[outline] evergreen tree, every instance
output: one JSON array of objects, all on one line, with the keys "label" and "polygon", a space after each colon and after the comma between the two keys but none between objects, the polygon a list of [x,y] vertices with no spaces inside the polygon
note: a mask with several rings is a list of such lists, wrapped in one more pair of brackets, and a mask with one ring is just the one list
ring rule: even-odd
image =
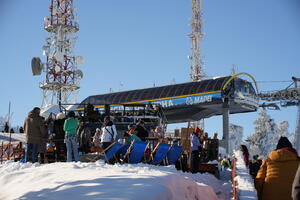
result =
[{"label": "evergreen tree", "polygon": [[243,127],[237,125],[231,124],[229,126],[229,154],[230,154],[234,153],[232,152],[239,149],[243,139]]},{"label": "evergreen tree", "polygon": [[282,121],[282,123],[281,121],[279,125],[278,129],[279,127],[279,132],[280,136],[289,137],[290,137],[289,130],[288,132],[289,125],[288,121]]},{"label": "evergreen tree", "polygon": [[261,110],[259,113],[259,118],[254,121],[255,129],[255,133],[247,138],[247,141],[249,144],[250,153],[253,155],[257,154],[265,158],[266,158],[269,153],[275,149],[280,136],[280,132],[274,120],[268,115],[266,110]]}]

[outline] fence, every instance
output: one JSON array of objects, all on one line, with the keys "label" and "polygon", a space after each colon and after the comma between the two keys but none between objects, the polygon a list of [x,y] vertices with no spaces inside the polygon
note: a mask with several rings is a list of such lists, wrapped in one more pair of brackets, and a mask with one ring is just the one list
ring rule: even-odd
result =
[{"label": "fence", "polygon": [[238,183],[235,177],[237,176],[236,167],[236,159],[237,158],[233,157],[232,162],[232,199],[234,200],[238,200]]},{"label": "fence", "polygon": [[21,158],[24,154],[23,142],[13,142],[4,144],[3,141],[0,145],[0,158],[1,164],[3,161],[12,160],[21,159]]}]

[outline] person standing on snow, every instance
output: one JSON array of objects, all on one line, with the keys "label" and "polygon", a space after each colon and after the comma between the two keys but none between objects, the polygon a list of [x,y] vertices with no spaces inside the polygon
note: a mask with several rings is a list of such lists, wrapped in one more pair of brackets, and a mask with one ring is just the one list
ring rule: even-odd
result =
[{"label": "person standing on snow", "polygon": [[110,144],[116,140],[117,135],[117,131],[115,126],[112,121],[111,121],[109,116],[106,116],[104,119],[104,126],[102,128],[101,143],[101,147],[102,149],[106,149]]},{"label": "person standing on snow", "polygon": [[255,187],[257,191],[258,197],[259,200],[292,200],[292,186],[293,182],[299,163],[299,158],[296,150],[292,146],[290,142],[287,137],[280,137],[276,149],[269,154],[267,158],[263,163],[260,168],[255,179]]},{"label": "person standing on snow", "polygon": [[240,145],[240,150],[242,151],[243,155],[244,162],[247,168],[248,166],[249,168],[249,154],[248,149],[246,145]]},{"label": "person standing on snow", "polygon": [[67,151],[67,162],[72,162],[72,153],[73,153],[75,161],[79,161],[78,146],[77,141],[77,135],[78,121],[75,117],[75,113],[72,111],[71,110],[68,114],[68,119],[65,120],[64,125],[65,136],[65,140]]},{"label": "person standing on snow", "polygon": [[81,122],[78,129],[77,134],[79,138],[79,150],[80,148],[82,152],[87,153],[90,151],[91,143],[91,132],[88,126],[89,125],[84,122]]},{"label": "person standing on snow", "polygon": [[192,173],[197,173],[198,169],[199,161],[199,149],[203,148],[202,147],[200,143],[199,137],[198,136],[198,132],[199,134],[201,130],[197,127],[193,133],[192,133],[190,137],[191,145],[191,152],[192,150],[191,161],[192,167],[191,169]]},{"label": "person standing on snow", "polygon": [[30,162],[34,163],[38,161],[38,148],[41,143],[42,143],[42,139],[45,134],[44,121],[42,117],[40,115],[40,108],[36,107],[31,110],[25,120],[24,126],[25,134],[26,132],[26,137],[25,141],[27,144],[26,158],[26,162]]}]

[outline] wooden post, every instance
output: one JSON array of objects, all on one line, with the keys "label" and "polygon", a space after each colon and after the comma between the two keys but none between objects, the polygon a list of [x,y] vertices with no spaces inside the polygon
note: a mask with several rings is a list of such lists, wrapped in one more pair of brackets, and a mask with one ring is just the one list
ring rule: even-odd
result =
[{"label": "wooden post", "polygon": [[[189,151],[188,154],[188,158],[187,161],[188,159],[187,163],[188,161],[189,170],[191,170],[191,151]],[[185,134],[189,135],[190,125],[190,121],[188,121],[187,133]]]}]

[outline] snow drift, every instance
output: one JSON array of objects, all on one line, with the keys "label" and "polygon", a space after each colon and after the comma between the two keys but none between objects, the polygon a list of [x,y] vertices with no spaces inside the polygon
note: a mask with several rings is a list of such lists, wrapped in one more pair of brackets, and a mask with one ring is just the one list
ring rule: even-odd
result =
[{"label": "snow drift", "polygon": [[210,200],[218,200],[213,188],[217,188],[220,197],[224,196],[225,191],[220,190],[221,186],[218,180],[211,175],[204,174],[202,178],[206,180],[213,186],[211,187],[203,183],[196,182],[190,177],[195,176],[195,179],[201,180],[201,174],[192,175],[181,172],[172,167],[160,167],[142,164],[132,165],[128,164],[120,165],[109,165],[99,161],[92,163],[67,163],[39,164],[23,163],[9,161],[0,166],[0,183],[1,187],[0,200],[20,199],[25,200],[56,200],[65,199],[80,200],[84,199],[93,200],[99,199],[138,200],[167,199],[182,200],[187,199]]}]

